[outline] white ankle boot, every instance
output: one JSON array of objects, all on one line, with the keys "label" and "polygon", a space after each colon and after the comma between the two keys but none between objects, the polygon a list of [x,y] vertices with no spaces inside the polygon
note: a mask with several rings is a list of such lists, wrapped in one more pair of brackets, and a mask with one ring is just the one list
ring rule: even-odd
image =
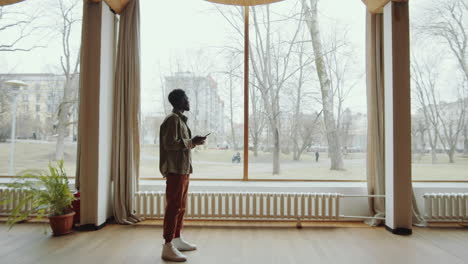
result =
[{"label": "white ankle boot", "polygon": [[192,244],[189,243],[183,240],[182,237],[178,237],[173,239],[173,243],[176,248],[181,251],[192,251],[197,249],[196,245]]},{"label": "white ankle boot", "polygon": [[183,262],[187,260],[186,256],[181,253],[177,248],[175,248],[172,242],[168,242],[170,243],[165,243],[163,246],[162,252],[162,256],[161,256],[163,260],[177,262]]}]

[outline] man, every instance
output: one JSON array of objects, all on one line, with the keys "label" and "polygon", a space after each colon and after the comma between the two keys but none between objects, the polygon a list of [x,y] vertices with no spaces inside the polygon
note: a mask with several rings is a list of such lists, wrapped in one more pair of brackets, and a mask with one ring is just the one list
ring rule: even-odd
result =
[{"label": "man", "polygon": [[187,124],[187,118],[183,113],[190,110],[188,98],[183,90],[177,89],[169,93],[168,99],[173,107],[173,112],[166,117],[160,128],[160,172],[166,179],[166,204],[163,235],[165,241],[162,252],[162,257],[164,260],[181,262],[186,261],[186,256],[179,251],[186,251],[195,250],[196,246],[183,240],[180,234],[183,224],[183,219],[185,211],[189,181],[189,176],[192,172],[191,157],[191,149],[199,145],[204,144],[206,137],[195,136],[191,139],[191,132]]}]

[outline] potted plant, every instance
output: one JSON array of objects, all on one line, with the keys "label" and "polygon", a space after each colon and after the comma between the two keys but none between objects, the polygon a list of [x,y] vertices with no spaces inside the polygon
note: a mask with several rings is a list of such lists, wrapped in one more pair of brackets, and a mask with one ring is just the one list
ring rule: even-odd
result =
[{"label": "potted plant", "polygon": [[[48,216],[50,225],[53,231],[54,236],[64,235],[72,232],[74,211],[73,213],[71,206],[74,197],[69,187],[69,183],[63,167],[63,160],[59,160],[56,167],[49,163],[48,170],[26,170],[20,173],[16,180],[12,183],[5,184],[7,187],[22,190],[24,194],[17,198],[16,206],[12,210],[7,222],[11,228],[15,224],[25,220],[32,214],[36,213],[39,220],[48,212]],[[1,197],[0,201],[9,201],[12,197]],[[25,211],[24,206],[31,202],[31,207]]]}]

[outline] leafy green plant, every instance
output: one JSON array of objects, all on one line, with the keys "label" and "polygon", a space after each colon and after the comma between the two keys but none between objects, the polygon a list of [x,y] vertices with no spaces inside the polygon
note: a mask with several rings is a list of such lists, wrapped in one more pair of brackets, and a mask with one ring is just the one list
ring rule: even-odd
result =
[{"label": "leafy green plant", "polygon": [[[69,183],[63,166],[64,160],[59,160],[56,167],[49,163],[48,170],[35,170],[31,169],[22,171],[14,182],[5,184],[8,188],[23,190],[24,195],[17,198],[16,206],[12,210],[7,222],[10,228],[15,224],[26,219],[32,214],[36,213],[39,219],[43,217],[49,211],[51,216],[63,215],[70,212],[71,204],[74,198],[69,187]],[[3,195],[9,197],[0,197],[0,203],[7,203],[11,201],[11,195]],[[25,211],[23,208],[27,203],[31,203],[31,209]]]}]

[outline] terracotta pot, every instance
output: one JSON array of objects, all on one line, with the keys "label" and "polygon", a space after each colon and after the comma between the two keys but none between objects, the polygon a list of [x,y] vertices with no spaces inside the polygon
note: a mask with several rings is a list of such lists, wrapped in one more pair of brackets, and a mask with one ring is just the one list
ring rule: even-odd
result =
[{"label": "terracotta pot", "polygon": [[73,222],[73,216],[75,215],[75,211],[67,214],[58,216],[49,216],[49,222],[51,227],[53,231],[53,236],[58,236],[68,234],[72,232]]}]

